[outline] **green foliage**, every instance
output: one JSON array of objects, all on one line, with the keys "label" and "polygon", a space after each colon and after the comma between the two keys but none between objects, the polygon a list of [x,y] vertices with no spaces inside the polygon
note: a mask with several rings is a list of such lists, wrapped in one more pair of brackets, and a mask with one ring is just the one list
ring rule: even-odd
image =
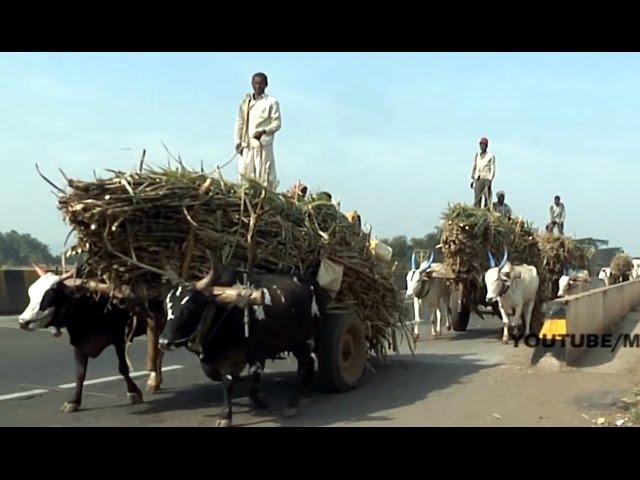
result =
[{"label": "green foliage", "polygon": [[60,257],[52,255],[48,246],[42,242],[28,234],[21,234],[14,230],[4,233],[0,232],[0,266],[30,266],[32,262],[40,264],[51,265],[60,264]]},{"label": "green foliage", "polygon": [[385,238],[379,240],[393,249],[392,261],[398,262],[398,269],[403,270],[408,270],[412,253],[415,250],[424,250],[435,253],[435,261],[441,261],[441,251],[435,247],[440,243],[440,231],[437,226],[432,232],[427,234],[422,237],[416,237],[408,239],[406,235],[396,236],[389,239]]}]

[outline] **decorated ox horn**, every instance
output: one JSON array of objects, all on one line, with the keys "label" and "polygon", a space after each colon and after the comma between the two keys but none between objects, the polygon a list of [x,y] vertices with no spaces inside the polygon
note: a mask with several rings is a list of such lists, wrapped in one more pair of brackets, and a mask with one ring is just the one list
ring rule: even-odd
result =
[{"label": "decorated ox horn", "polygon": [[496,266],[496,262],[495,258],[489,250],[487,250],[487,252],[490,268],[495,268]]},{"label": "decorated ox horn", "polygon": [[216,261],[213,254],[210,250],[206,250],[210,261],[210,269],[207,275],[203,278],[195,283],[195,288],[202,292],[208,287],[212,287],[216,279],[216,275],[217,273],[215,265],[216,265]]},{"label": "decorated ox horn", "polygon": [[71,278],[75,276],[76,272],[76,269],[74,268],[68,272],[61,275],[59,281],[64,281]]},{"label": "decorated ox horn", "polygon": [[411,265],[410,265],[412,270],[416,270],[417,268],[417,261],[415,253],[415,250],[412,254],[411,259]]},{"label": "decorated ox horn", "polygon": [[34,268],[40,277],[41,277],[47,274],[48,272],[42,268],[38,266],[34,263],[32,263],[33,268]]},{"label": "decorated ox horn", "polygon": [[505,251],[502,259],[498,267],[501,270],[506,264],[508,260],[508,250],[505,246]]},{"label": "decorated ox horn", "polygon": [[432,264],[434,260],[434,252],[431,252],[431,255],[426,265],[421,269],[421,273],[425,272],[429,269]]}]

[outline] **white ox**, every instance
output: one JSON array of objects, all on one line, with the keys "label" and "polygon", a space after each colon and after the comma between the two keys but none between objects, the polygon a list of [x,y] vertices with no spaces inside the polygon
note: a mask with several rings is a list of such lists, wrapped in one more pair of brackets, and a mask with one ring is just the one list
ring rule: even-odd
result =
[{"label": "white ox", "polygon": [[419,339],[419,325],[425,308],[431,312],[430,319],[432,336],[439,337],[442,333],[441,325],[442,315],[446,320],[447,330],[451,330],[451,313],[449,304],[451,292],[451,287],[445,279],[432,276],[434,272],[440,271],[443,265],[439,263],[433,263],[434,256],[433,251],[429,260],[424,262],[418,267],[414,251],[411,260],[411,268],[406,277],[407,288],[406,293],[407,298],[413,297],[414,313],[414,338]]},{"label": "white ox", "polygon": [[610,285],[612,281],[611,274],[611,269],[608,267],[603,267],[600,271],[598,277],[600,280],[604,281],[605,285],[609,286]]},{"label": "white ox", "polygon": [[640,278],[640,259],[634,259],[636,258],[632,259],[633,265],[634,267],[631,274],[631,279],[636,279]]},{"label": "white ox", "polygon": [[497,300],[503,322],[503,334],[502,341],[506,344],[509,340],[509,327],[511,323],[510,316],[521,321],[525,336],[529,333],[532,314],[540,281],[536,267],[528,265],[512,265],[508,260],[508,250],[505,249],[504,256],[498,266],[494,256],[488,251],[490,266],[484,276],[487,291],[486,300],[490,303]]},{"label": "white ox", "polygon": [[559,281],[559,288],[557,294],[558,297],[563,297],[569,295],[576,294],[588,290],[591,280],[589,272],[583,269],[577,270],[571,269],[567,270],[566,268],[563,274]]}]

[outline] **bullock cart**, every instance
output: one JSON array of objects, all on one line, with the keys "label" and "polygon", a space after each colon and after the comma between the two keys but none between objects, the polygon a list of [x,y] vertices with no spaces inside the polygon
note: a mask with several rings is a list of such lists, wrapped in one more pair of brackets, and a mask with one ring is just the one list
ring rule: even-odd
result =
[{"label": "bullock cart", "polygon": [[[339,393],[355,388],[363,375],[369,356],[384,358],[390,349],[397,350],[397,332],[408,336],[402,297],[393,285],[390,265],[376,255],[369,235],[348,219],[330,202],[311,195],[304,200],[269,190],[253,181],[238,183],[225,180],[219,171],[209,174],[190,170],[181,165],[181,169],[143,168],[130,172],[110,171],[111,177],[89,181],[66,179],[68,192],[59,188],[58,208],[63,212],[64,221],[76,232],[77,242],[67,254],[84,254],[86,261],[78,275],[84,280],[101,284],[103,293],[116,292],[123,306],[145,305],[152,298],[163,301],[175,282],[172,278],[194,283],[206,276],[210,270],[212,251],[217,264],[245,271],[314,278],[330,296],[325,317],[315,341],[319,375],[328,389]],[[241,290],[230,288],[219,290],[232,304],[247,292],[245,284]],[[251,302],[260,302],[259,295],[254,291]]]},{"label": "bullock cart", "polygon": [[567,268],[588,268],[591,252],[571,238],[555,236],[537,232],[531,223],[522,218],[507,218],[487,209],[479,209],[463,204],[453,204],[443,213],[441,231],[441,246],[444,256],[444,264],[448,273],[442,274],[455,286],[451,298],[452,327],[454,331],[466,331],[472,313],[476,313],[480,318],[487,314],[501,316],[496,303],[487,303],[484,274],[492,265],[497,264],[506,252],[511,264],[527,264],[536,267],[540,282],[532,319],[532,331],[538,331],[542,324],[545,306],[548,301],[556,298],[558,281]]}]

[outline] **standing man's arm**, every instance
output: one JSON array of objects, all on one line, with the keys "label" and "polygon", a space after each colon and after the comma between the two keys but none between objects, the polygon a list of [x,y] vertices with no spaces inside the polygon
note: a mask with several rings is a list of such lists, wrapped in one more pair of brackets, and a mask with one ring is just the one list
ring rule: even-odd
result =
[{"label": "standing man's arm", "polygon": [[554,216],[554,207],[552,204],[549,208],[550,220],[550,222],[554,222],[555,221]]},{"label": "standing man's arm", "polygon": [[559,218],[558,222],[560,223],[564,223],[566,214],[565,206],[564,203],[561,203],[559,211]]},{"label": "standing man's arm", "polygon": [[473,164],[471,172],[471,177],[472,181],[475,180],[476,176],[477,162],[477,153],[474,157],[473,162]]},{"label": "standing man's arm", "polygon": [[492,155],[489,161],[489,172],[490,170],[489,178],[490,182],[493,182],[495,176],[496,170],[496,162],[495,155]]},{"label": "standing man's arm", "polygon": [[235,149],[237,153],[240,153],[242,146],[246,126],[245,109],[245,104],[248,111],[248,103],[247,98],[241,102],[237,116],[234,131]]},{"label": "standing man's arm", "polygon": [[265,130],[266,135],[273,135],[281,129],[281,113],[279,103],[276,99],[273,103],[270,108],[269,116],[270,118],[270,122],[269,126]]}]

